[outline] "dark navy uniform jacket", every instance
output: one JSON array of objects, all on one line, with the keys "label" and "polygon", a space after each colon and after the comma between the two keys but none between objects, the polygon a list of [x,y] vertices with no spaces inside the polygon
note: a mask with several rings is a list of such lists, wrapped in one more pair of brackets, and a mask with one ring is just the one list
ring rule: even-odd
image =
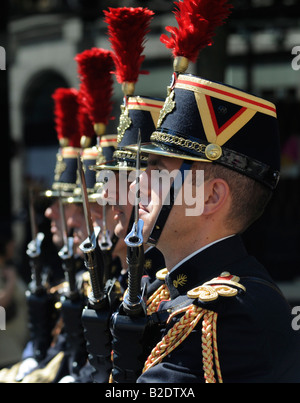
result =
[{"label": "dark navy uniform jacket", "polygon": [[[219,297],[217,301],[204,303],[203,308],[218,312],[217,327],[217,339],[221,371],[224,383],[229,382],[251,382],[255,383],[278,382],[300,382],[300,333],[292,329],[292,323],[291,308],[278,289],[263,266],[254,258],[248,255],[241,240],[240,236],[233,236],[217,243],[200,252],[175,268],[167,276],[166,281],[171,294],[171,300],[167,302],[162,302],[159,309],[160,313],[166,310],[173,312],[194,302],[186,296],[188,291],[218,276],[225,271],[240,277],[240,283],[246,288],[246,292],[241,292],[235,297]],[[202,368],[202,322],[200,321],[190,335],[174,350],[155,366],[149,369],[137,379],[139,383],[193,383],[204,382],[204,372]],[[182,315],[175,318],[164,331],[164,335]],[[181,277],[185,281],[178,281]]]}]

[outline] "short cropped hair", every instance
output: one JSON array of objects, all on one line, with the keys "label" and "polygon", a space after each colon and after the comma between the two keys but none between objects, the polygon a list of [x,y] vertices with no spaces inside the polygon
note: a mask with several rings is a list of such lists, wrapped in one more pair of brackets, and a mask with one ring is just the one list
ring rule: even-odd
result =
[{"label": "short cropped hair", "polygon": [[211,163],[199,162],[194,168],[204,170],[204,179],[206,180],[218,178],[225,180],[229,187],[232,200],[231,208],[225,220],[225,224],[235,231],[237,233],[242,233],[254,222],[262,215],[273,194],[272,190],[268,188],[264,185],[249,177],[216,163]]}]

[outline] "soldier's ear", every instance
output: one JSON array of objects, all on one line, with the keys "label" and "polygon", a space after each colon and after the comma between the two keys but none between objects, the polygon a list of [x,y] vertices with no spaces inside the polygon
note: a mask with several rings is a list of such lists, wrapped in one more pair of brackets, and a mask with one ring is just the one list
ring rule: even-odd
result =
[{"label": "soldier's ear", "polygon": [[204,189],[204,208],[203,215],[211,215],[217,213],[222,212],[229,202],[230,196],[230,189],[228,183],[224,180],[220,178],[215,178],[209,180],[205,182]]}]

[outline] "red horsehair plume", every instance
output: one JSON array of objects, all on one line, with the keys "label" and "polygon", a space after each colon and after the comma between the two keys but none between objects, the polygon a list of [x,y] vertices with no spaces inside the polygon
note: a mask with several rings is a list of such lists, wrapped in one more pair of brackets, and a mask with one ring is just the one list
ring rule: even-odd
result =
[{"label": "red horsehair plume", "polygon": [[115,73],[118,83],[136,83],[138,80],[139,74],[148,74],[148,72],[141,70],[141,66],[145,58],[145,57],[142,53],[144,49],[145,37],[149,30],[149,26],[154,14],[154,12],[146,8],[138,7],[139,8],[126,7],[121,8],[109,8],[109,11],[104,11],[105,17],[105,21],[108,25],[108,30],[111,46],[114,52],[114,58],[116,69]]},{"label": "red horsehair plume", "polygon": [[79,103],[78,120],[81,136],[81,146],[84,148],[90,145],[95,134],[94,128],[87,109],[85,96],[83,94],[81,89],[80,88],[79,95]]},{"label": "red horsehair plume", "polygon": [[232,6],[225,0],[183,0],[175,3],[176,9],[174,12],[179,28],[167,26],[165,30],[172,34],[170,38],[164,34],[160,38],[161,42],[165,44],[168,49],[173,49],[173,57],[183,56],[192,62],[195,62],[201,50],[206,47],[212,45],[212,39],[216,28],[224,24],[225,20],[229,15]]},{"label": "red horsehair plume", "polygon": [[80,133],[79,126],[77,118],[79,108],[78,93],[77,89],[71,88],[59,88],[55,90],[52,96],[54,102],[54,106],[55,124],[58,138],[62,146],[80,147]]},{"label": "red horsehair plume", "polygon": [[105,126],[108,124],[113,107],[112,102],[113,84],[112,71],[114,68],[113,55],[111,51],[98,48],[93,48],[84,52],[74,57],[78,64],[78,71],[81,81],[81,92],[91,121],[93,125],[97,125],[101,124]]}]

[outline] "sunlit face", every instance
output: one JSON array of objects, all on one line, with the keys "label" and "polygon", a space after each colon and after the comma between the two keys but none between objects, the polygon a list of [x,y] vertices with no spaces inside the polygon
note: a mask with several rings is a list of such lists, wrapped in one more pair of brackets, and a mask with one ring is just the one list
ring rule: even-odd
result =
[{"label": "sunlit face", "polygon": [[90,203],[90,209],[92,218],[92,222],[94,227],[101,227],[102,229],[103,221],[103,207],[97,203],[96,202],[94,203]]},{"label": "sunlit face", "polygon": [[140,185],[141,201],[139,207],[139,216],[144,222],[144,227],[143,231],[144,239],[147,240],[151,233],[161,209],[163,202],[163,193],[161,187],[154,186],[151,182],[151,177],[152,171],[156,170],[160,171],[164,170],[171,171],[175,169],[179,169],[182,162],[181,160],[151,155],[149,155],[147,170],[140,175]]},{"label": "sunlit face", "polygon": [[106,228],[109,233],[111,237],[114,232],[115,225],[114,214],[112,210],[112,206],[108,205],[105,206],[105,223],[103,222],[104,218],[104,208],[103,206],[98,204],[99,203],[91,203],[90,206],[93,225],[95,227],[100,227],[102,230],[106,224]]},{"label": "sunlit face", "polygon": [[[140,183],[141,201],[139,207],[139,216],[144,222],[144,226],[143,233],[145,241],[148,240],[157,220],[170,189],[170,173],[174,174],[179,172],[180,179],[175,188],[178,190],[178,196],[172,208],[169,216],[163,228],[157,247],[161,250],[165,247],[169,248],[173,240],[177,240],[181,237],[184,237],[186,233],[195,227],[195,219],[187,213],[189,211],[187,201],[189,202],[186,191],[187,189],[190,193],[194,193],[196,188],[193,182],[195,175],[189,167],[186,174],[184,184],[182,184],[181,174],[179,171],[183,162],[181,159],[150,155],[148,161],[148,165],[147,170],[140,175]],[[165,174],[168,178],[167,182],[156,180],[154,173],[159,173],[162,178]],[[201,212],[201,207],[203,203],[197,209],[197,217]],[[197,187],[203,191],[203,181],[199,187],[197,181]],[[197,191],[197,198],[194,199],[200,199]],[[135,186],[132,183],[131,189]]]}]

